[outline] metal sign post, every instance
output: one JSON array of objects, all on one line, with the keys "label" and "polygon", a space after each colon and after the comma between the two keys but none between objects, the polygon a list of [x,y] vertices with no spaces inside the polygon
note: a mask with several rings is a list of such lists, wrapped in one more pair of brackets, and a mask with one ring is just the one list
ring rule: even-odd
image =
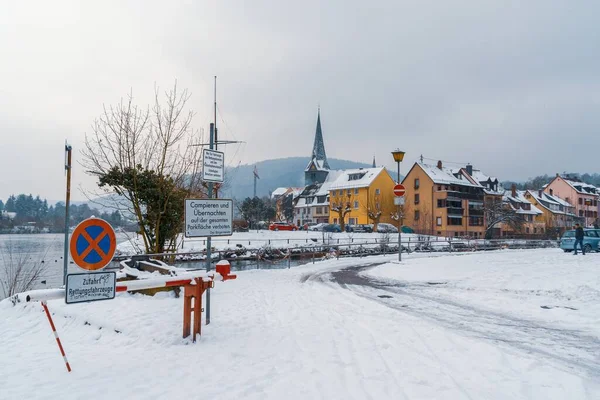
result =
[{"label": "metal sign post", "polygon": [[65,230],[64,249],[64,253],[63,257],[64,261],[63,276],[63,284],[66,284],[69,252],[68,253],[69,243],[69,214],[70,196],[71,174],[71,159],[72,147],[65,142],[65,168],[67,176],[66,191],[65,214]]},{"label": "metal sign post", "polygon": [[399,183],[394,186],[393,191],[394,195],[396,196],[394,200],[395,205],[397,205],[398,227],[398,243],[399,247],[398,252],[399,256],[399,261],[401,261],[402,246],[401,243],[401,208],[404,204],[404,196],[406,191],[404,186]]}]

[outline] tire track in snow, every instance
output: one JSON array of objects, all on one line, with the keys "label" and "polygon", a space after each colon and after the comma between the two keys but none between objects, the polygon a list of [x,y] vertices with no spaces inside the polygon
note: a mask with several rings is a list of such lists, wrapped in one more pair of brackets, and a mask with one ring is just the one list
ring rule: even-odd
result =
[{"label": "tire track in snow", "polygon": [[[411,315],[433,321],[438,324],[460,332],[466,335],[498,343],[529,353],[533,353],[560,366],[568,371],[581,370],[592,376],[600,376],[600,342],[597,338],[575,330],[562,329],[519,318],[506,313],[494,312],[437,296],[414,292],[411,286],[423,288],[420,284],[413,285],[403,282],[394,284],[363,275],[361,273],[384,263],[368,263],[333,271],[319,272],[302,277],[302,282],[311,281],[326,283],[333,282],[359,296]],[[393,296],[390,298],[379,298],[381,294]]]}]

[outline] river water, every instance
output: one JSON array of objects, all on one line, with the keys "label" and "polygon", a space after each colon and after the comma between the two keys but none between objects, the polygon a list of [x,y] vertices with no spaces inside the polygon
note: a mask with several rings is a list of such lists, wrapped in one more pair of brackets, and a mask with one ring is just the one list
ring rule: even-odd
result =
[{"label": "river water", "polygon": [[[0,274],[4,274],[5,269],[11,258],[14,266],[22,260],[31,266],[37,263],[43,263],[44,270],[43,275],[36,284],[35,288],[55,288],[61,286],[63,282],[63,276],[64,264],[63,260],[64,248],[64,234],[21,234],[17,235],[0,235]],[[83,272],[74,265],[71,259],[69,259],[69,272]],[[117,243],[127,239],[121,234],[117,234]]]},{"label": "river water", "polygon": [[[38,263],[43,263],[44,271],[43,276],[36,282],[35,289],[60,287],[63,283],[63,274],[64,234],[24,234],[20,235],[0,235],[0,278],[4,276],[6,264],[10,262],[11,256],[14,264],[24,260],[29,266]],[[309,259],[293,260],[289,263],[285,260],[272,262],[262,260],[259,264],[255,261],[232,261],[232,270],[236,271],[250,269],[279,269],[297,266],[312,261]],[[190,261],[177,265],[190,269],[205,269],[205,261]],[[69,258],[69,273],[83,272]],[[128,240],[125,234],[117,233],[117,243]]]}]

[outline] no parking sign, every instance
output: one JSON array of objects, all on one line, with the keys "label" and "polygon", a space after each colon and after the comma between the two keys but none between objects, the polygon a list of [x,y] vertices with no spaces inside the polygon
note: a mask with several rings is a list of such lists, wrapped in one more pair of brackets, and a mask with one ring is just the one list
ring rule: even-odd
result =
[{"label": "no parking sign", "polygon": [[[75,229],[70,240],[70,253],[75,264],[82,269],[90,271],[100,271],[110,263],[116,250],[116,236],[111,224],[99,218],[90,218],[81,222]],[[88,272],[90,273],[68,274],[66,282],[66,304],[110,299],[115,298],[116,272]]]}]

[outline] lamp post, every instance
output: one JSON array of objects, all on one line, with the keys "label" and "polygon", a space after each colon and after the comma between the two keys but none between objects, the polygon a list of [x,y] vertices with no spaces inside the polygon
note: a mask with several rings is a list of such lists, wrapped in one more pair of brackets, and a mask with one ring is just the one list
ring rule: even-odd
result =
[{"label": "lamp post", "polygon": [[[400,164],[403,160],[405,152],[397,149],[392,152],[394,160],[397,164],[397,184],[400,184]],[[398,224],[398,243],[399,247],[398,252],[398,260],[401,261],[401,254],[402,250],[401,241],[401,231],[400,200],[398,200],[397,208]],[[398,198],[401,199],[402,197]]]}]

